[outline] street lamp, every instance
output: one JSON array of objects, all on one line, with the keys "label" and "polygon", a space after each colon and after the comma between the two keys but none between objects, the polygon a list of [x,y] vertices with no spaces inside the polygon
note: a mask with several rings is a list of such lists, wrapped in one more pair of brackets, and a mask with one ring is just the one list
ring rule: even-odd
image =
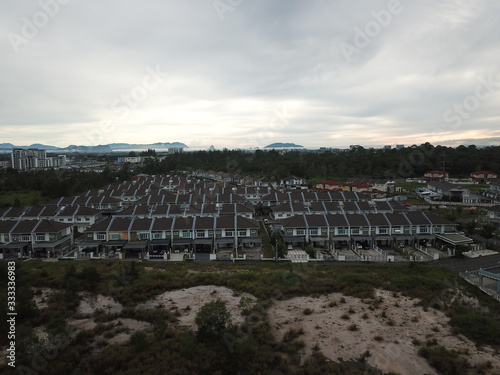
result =
[{"label": "street lamp", "polygon": [[278,240],[276,237],[275,244],[275,261],[279,260],[278,259]]}]

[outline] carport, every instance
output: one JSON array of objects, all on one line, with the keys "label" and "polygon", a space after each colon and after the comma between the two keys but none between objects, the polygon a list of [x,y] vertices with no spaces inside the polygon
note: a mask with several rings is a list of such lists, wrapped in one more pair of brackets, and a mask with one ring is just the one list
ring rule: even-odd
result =
[{"label": "carport", "polygon": [[283,239],[284,242],[287,247],[291,245],[293,247],[299,247],[303,249],[304,249],[306,240],[304,236],[284,236]]},{"label": "carport", "polygon": [[431,234],[416,234],[414,235],[417,245],[418,245],[423,247],[432,242],[435,238],[435,236]]},{"label": "carport", "polygon": [[[447,247],[449,251],[453,251],[451,255],[454,255],[456,251],[456,247],[460,245],[468,245],[473,243],[473,239],[467,237],[461,234],[457,233],[450,233],[446,234],[436,234],[435,236],[437,240],[443,244],[443,247]],[[452,248],[449,246],[451,244]]]},{"label": "carport", "polygon": [[179,238],[173,240],[172,247],[173,252],[184,252],[188,251],[188,253],[191,249],[192,243],[192,239],[187,239]]},{"label": "carport", "polygon": [[164,258],[164,254],[168,252],[170,247],[170,239],[154,239],[149,242],[148,247],[149,258]]},{"label": "carport", "polygon": [[212,253],[213,247],[213,238],[198,238],[194,240],[194,249],[196,253]]},{"label": "carport", "polygon": [[147,240],[145,241],[130,241],[123,247],[124,257],[127,258],[141,259],[143,254],[145,253],[148,246],[148,242]]},{"label": "carport", "polygon": [[393,237],[399,247],[401,247],[400,244],[407,245],[412,245],[412,240],[413,242],[414,238],[412,235],[393,235]]},{"label": "carport", "polygon": [[7,259],[18,258],[24,256],[28,256],[30,252],[31,247],[31,243],[8,243],[10,244],[5,244],[0,246],[0,252],[3,258],[1,259]]},{"label": "carport", "polygon": [[315,247],[319,248],[328,249],[329,248],[329,244],[328,237],[324,236],[312,236],[311,235],[310,240],[314,248]]},{"label": "carport", "polygon": [[218,250],[233,250],[235,246],[235,239],[232,237],[227,237],[225,238],[217,238],[216,241],[216,245]]},{"label": "carport", "polygon": [[385,234],[376,234],[374,238],[375,242],[378,247],[384,246],[388,247],[392,247],[393,238],[391,235]]},{"label": "carport", "polygon": [[350,240],[350,237],[348,236],[332,236],[331,238],[332,244],[334,249],[340,249],[344,247],[347,248]]},{"label": "carport", "polygon": [[373,239],[371,236],[367,235],[353,235],[351,238],[352,247],[355,248],[359,246],[368,247],[372,248],[372,245]]}]

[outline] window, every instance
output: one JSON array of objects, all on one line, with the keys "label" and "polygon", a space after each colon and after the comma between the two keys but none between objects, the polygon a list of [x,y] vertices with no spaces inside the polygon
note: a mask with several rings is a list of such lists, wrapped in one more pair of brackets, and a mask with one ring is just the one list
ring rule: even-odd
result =
[{"label": "window", "polygon": [[110,236],[110,240],[120,240],[121,238],[119,234],[111,234]]},{"label": "window", "polygon": [[304,236],[306,234],[306,230],[304,229],[297,229],[296,231],[296,235],[299,236]]},{"label": "window", "polygon": [[225,236],[228,237],[234,237],[235,232],[232,230],[225,230]]},{"label": "window", "polygon": [[103,234],[100,233],[96,235],[96,239],[99,240],[105,240],[106,236],[107,235]]},{"label": "window", "polygon": [[46,234],[37,234],[36,237],[36,241],[45,241],[46,236],[44,235]]},{"label": "window", "polygon": [[201,238],[206,237],[206,234],[204,230],[197,230],[196,233],[196,237]]},{"label": "window", "polygon": [[428,227],[422,226],[420,226],[419,231],[419,233],[428,233]]},{"label": "window", "polygon": [[162,232],[153,232],[153,238],[156,239],[161,239],[162,237]]},{"label": "window", "polygon": [[339,235],[343,235],[347,234],[347,229],[345,228],[338,228],[337,230],[337,234]]},{"label": "window", "polygon": [[317,228],[315,229],[310,229],[309,234],[312,235],[318,235],[319,231]]},{"label": "window", "polygon": [[182,234],[182,238],[191,238],[191,232],[187,231],[183,231]]},{"label": "window", "polygon": [[239,237],[243,237],[247,236],[247,231],[245,230],[238,230],[238,235]]},{"label": "window", "polygon": [[389,232],[389,228],[379,228],[379,234],[388,234]]},{"label": "window", "polygon": [[354,227],[356,228],[351,228],[351,234],[360,234],[360,228],[358,227]]},{"label": "window", "polygon": [[150,235],[149,237],[149,233],[141,233],[140,232],[139,237],[141,240],[145,240],[149,239]]},{"label": "window", "polygon": [[21,241],[23,242],[27,242],[31,241],[31,236],[29,235],[21,235]]}]

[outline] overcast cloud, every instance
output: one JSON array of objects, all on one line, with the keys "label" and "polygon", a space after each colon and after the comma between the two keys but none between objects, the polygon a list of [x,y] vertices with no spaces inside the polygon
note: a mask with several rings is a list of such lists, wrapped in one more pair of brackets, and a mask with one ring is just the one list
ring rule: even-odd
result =
[{"label": "overcast cloud", "polygon": [[500,3],[496,0],[357,0],[147,0],[142,2],[126,0],[40,0],[5,0],[0,13],[0,141],[21,145],[41,143],[64,147],[70,144],[93,145],[117,142],[144,143],[180,141],[194,147],[261,147],[273,142],[293,142],[309,147],[344,147],[354,143],[369,146],[430,143],[452,145],[463,143],[497,144],[500,136]]}]

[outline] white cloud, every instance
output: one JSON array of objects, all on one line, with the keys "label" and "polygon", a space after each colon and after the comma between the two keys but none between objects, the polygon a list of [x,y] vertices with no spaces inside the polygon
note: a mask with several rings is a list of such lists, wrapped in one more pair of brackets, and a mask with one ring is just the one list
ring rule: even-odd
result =
[{"label": "white cloud", "polygon": [[[391,19],[349,63],[339,47],[340,42],[353,43],[357,28],[363,30],[374,20],[373,14],[388,8],[389,0],[357,2],[317,0],[306,3],[296,0],[284,2],[262,0],[244,1],[221,19],[209,1],[154,0],[143,3],[128,0],[120,1],[72,0],[61,8],[16,54],[7,36],[0,50],[0,123],[2,140],[17,144],[43,143],[56,145],[130,142],[182,141],[188,144],[224,147],[259,146],[278,141],[294,142],[312,147],[326,146],[339,147],[355,144],[375,145],[484,138],[493,135],[498,125],[500,92],[485,100],[455,130],[443,121],[443,113],[474,93],[479,77],[498,74],[498,40],[500,5],[494,0],[401,1],[401,12],[392,15]],[[115,103],[143,82],[147,68],[159,65],[168,76],[124,117]],[[0,31],[5,37],[11,33],[22,35],[24,16],[29,20],[41,9],[37,2],[19,0],[0,14]],[[285,109],[290,113],[285,126],[276,126],[276,112]]]}]

